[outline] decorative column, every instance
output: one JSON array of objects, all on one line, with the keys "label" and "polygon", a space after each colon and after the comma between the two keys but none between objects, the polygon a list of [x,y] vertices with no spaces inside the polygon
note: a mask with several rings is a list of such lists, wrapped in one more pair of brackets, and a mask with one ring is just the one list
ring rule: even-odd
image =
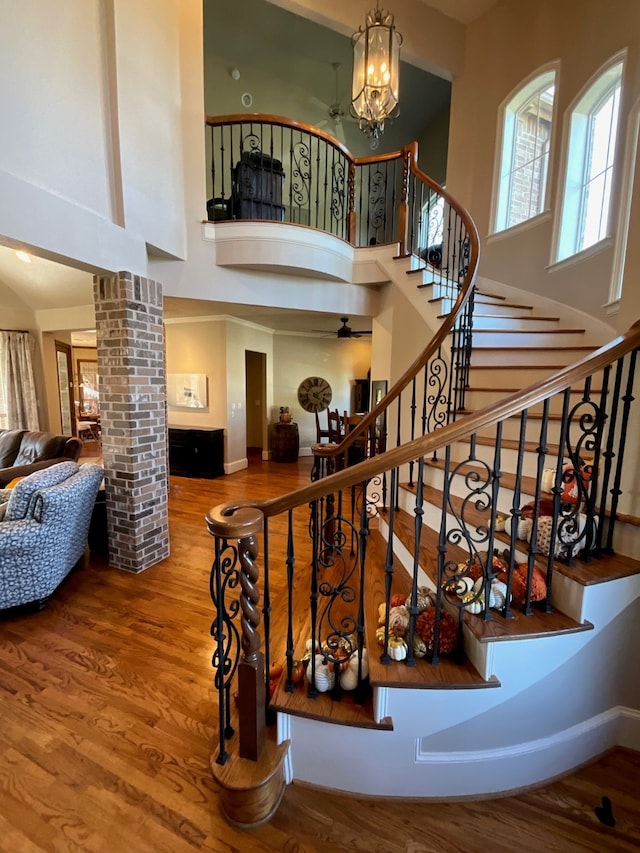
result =
[{"label": "decorative column", "polygon": [[166,411],[166,382],[164,362],[164,335],[162,321],[162,289],[160,283],[126,272],[120,272],[112,276],[94,277],[94,289],[103,458],[105,477],[109,554],[109,564],[114,567],[137,573],[169,556],[168,510],[167,505],[168,482]]}]

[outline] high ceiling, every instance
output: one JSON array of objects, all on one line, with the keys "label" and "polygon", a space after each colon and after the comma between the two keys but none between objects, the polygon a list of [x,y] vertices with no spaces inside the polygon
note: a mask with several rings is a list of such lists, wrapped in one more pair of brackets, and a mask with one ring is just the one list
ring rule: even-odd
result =
[{"label": "high ceiling", "polygon": [[[207,76],[205,111],[210,113],[241,112],[240,95],[249,90],[255,100],[250,110],[288,115],[324,127],[329,133],[336,130],[327,108],[337,100],[348,113],[351,65],[351,48],[349,38],[284,10],[264,0],[245,0],[234,3],[205,0],[205,72]],[[28,264],[22,263],[11,248],[0,246],[0,304],[10,308],[28,307],[37,310],[93,304],[91,274],[36,257]],[[449,83],[403,62],[401,69],[401,116],[385,132],[380,150],[391,150],[411,139],[420,139],[432,118],[449,107]],[[338,328],[335,314],[304,316],[303,312],[270,311],[212,303],[202,304],[187,300],[168,300],[166,308],[169,316],[193,316],[193,312],[234,314],[275,329],[304,331],[313,328]],[[417,0],[463,23],[470,22],[500,0]],[[369,153],[366,140],[354,122],[345,118],[342,123],[347,143],[354,153]],[[352,325],[367,329],[365,318],[352,318]],[[231,68],[238,68],[241,78],[236,82],[230,75]],[[332,63],[339,63],[336,74]],[[207,14],[215,8],[214,16]]]}]

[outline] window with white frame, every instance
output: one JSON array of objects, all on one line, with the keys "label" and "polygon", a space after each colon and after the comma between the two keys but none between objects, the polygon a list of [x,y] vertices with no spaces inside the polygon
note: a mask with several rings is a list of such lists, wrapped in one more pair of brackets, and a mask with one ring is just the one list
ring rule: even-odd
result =
[{"label": "window with white frame", "polygon": [[499,232],[532,218],[545,210],[547,180],[555,88],[556,70],[552,69],[544,72],[528,82],[515,94],[503,108],[502,140],[494,224],[494,231]]},{"label": "window with white frame", "polygon": [[594,245],[608,236],[612,187],[618,130],[623,62],[618,61],[607,69],[592,83],[571,112],[561,215],[557,247],[556,260],[560,261]]}]

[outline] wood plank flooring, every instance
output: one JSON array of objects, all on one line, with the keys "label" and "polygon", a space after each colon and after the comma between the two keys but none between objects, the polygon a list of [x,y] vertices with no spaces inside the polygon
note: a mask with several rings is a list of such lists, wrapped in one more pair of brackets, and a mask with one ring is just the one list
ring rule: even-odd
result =
[{"label": "wood plank flooring", "polygon": [[[0,619],[0,853],[169,853],[227,851],[367,851],[416,853],[485,850],[489,843],[494,851],[632,851],[640,847],[640,755],[620,750],[542,790],[496,801],[440,804],[359,798],[290,785],[278,813],[269,825],[247,832],[231,827],[220,816],[216,789],[209,768],[211,740],[215,733],[217,706],[212,684],[210,627],[213,613],[207,587],[213,546],[203,519],[209,508],[231,497],[267,497],[308,482],[310,459],[294,463],[260,463],[241,473],[211,481],[172,478],[170,500],[171,557],[138,576],[110,569],[104,561],[89,555],[56,593],[43,613],[4,613]],[[605,828],[593,814],[603,795],[611,797],[617,825]],[[281,532],[272,521],[271,546],[284,549]],[[283,588],[282,572],[272,571],[273,596]]]}]

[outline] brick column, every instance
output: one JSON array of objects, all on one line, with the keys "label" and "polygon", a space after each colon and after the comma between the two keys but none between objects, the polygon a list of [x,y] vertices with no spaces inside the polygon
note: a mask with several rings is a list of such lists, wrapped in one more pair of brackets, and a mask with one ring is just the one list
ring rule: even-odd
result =
[{"label": "brick column", "polygon": [[112,276],[94,277],[94,289],[101,420],[110,565],[131,572],[140,572],[168,556],[169,545],[167,495],[168,490],[166,410],[166,387],[162,314],[162,289],[159,283],[124,271]]}]

